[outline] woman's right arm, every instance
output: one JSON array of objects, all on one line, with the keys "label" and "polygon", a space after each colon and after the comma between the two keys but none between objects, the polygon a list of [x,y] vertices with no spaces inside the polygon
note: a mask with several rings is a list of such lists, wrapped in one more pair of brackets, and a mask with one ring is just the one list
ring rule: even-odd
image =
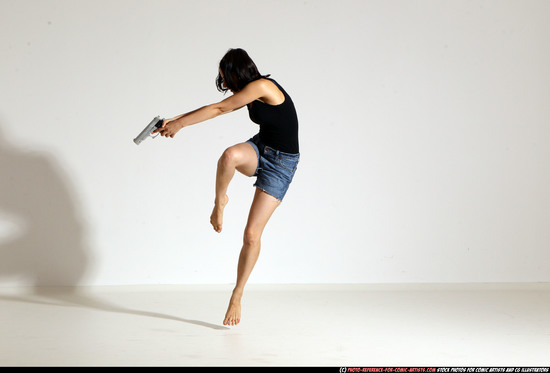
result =
[{"label": "woman's right arm", "polygon": [[162,136],[173,138],[178,131],[185,127],[211,119],[223,114],[231,112],[241,108],[254,101],[264,96],[268,93],[268,87],[263,80],[257,80],[246,85],[244,89],[217,103],[205,106],[195,110],[164,121],[162,127],[152,133],[158,133]]}]

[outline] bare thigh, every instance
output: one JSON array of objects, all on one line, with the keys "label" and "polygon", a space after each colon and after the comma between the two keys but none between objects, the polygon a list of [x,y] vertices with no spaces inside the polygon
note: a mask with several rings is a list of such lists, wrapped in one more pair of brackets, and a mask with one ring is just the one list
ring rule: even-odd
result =
[{"label": "bare thigh", "polygon": [[230,147],[226,149],[222,157],[228,157],[234,164],[236,169],[241,173],[245,175],[250,177],[254,175],[258,166],[258,157],[256,152],[252,145],[245,142]]},{"label": "bare thigh", "polygon": [[256,189],[253,201],[249,214],[247,224],[245,230],[245,240],[259,240],[267,223],[275,210],[280,204],[279,200],[260,189],[256,187]]}]

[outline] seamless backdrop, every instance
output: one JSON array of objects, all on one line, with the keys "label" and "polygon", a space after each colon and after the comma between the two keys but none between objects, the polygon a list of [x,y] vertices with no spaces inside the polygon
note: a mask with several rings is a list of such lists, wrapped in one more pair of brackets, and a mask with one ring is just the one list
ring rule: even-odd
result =
[{"label": "seamless backdrop", "polygon": [[550,254],[550,30],[548,1],[418,1],[372,0],[342,1],[154,0],[0,0],[0,285],[80,285],[233,283],[244,225],[253,194],[252,180],[237,173],[230,188],[222,235],[216,234],[209,225],[217,159],[225,148],[248,139],[258,131],[244,109],[183,130],[173,139],[149,139],[137,147],[132,140],[154,116],[171,117],[224,98],[213,86],[219,60],[230,47],[246,48],[263,74],[271,74],[293,97],[299,114],[302,157],[295,180],[282,206],[276,211],[264,235],[261,255],[249,283],[507,282],[548,282]]}]

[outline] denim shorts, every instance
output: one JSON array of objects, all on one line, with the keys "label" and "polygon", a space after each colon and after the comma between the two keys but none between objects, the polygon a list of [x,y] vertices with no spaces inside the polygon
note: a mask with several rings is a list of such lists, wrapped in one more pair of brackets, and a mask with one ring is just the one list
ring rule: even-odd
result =
[{"label": "denim shorts", "polygon": [[255,150],[258,157],[258,166],[254,175],[258,178],[253,185],[274,197],[278,200],[282,201],[296,172],[300,157],[300,154],[292,154],[281,152],[261,143],[259,139],[259,135],[257,135],[247,141],[247,143],[251,144]]}]

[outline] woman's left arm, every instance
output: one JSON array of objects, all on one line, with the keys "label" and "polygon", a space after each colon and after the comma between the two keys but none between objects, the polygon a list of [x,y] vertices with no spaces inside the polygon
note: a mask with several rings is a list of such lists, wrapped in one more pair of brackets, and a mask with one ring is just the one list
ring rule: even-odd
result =
[{"label": "woman's left arm", "polygon": [[239,109],[256,100],[265,96],[267,87],[262,80],[257,80],[248,84],[240,91],[235,93],[231,96],[217,103],[205,106],[195,110],[170,119],[165,119],[162,126],[152,133],[158,133],[162,136],[173,138],[179,130],[185,127],[205,121],[216,117],[222,114],[228,113]]}]

